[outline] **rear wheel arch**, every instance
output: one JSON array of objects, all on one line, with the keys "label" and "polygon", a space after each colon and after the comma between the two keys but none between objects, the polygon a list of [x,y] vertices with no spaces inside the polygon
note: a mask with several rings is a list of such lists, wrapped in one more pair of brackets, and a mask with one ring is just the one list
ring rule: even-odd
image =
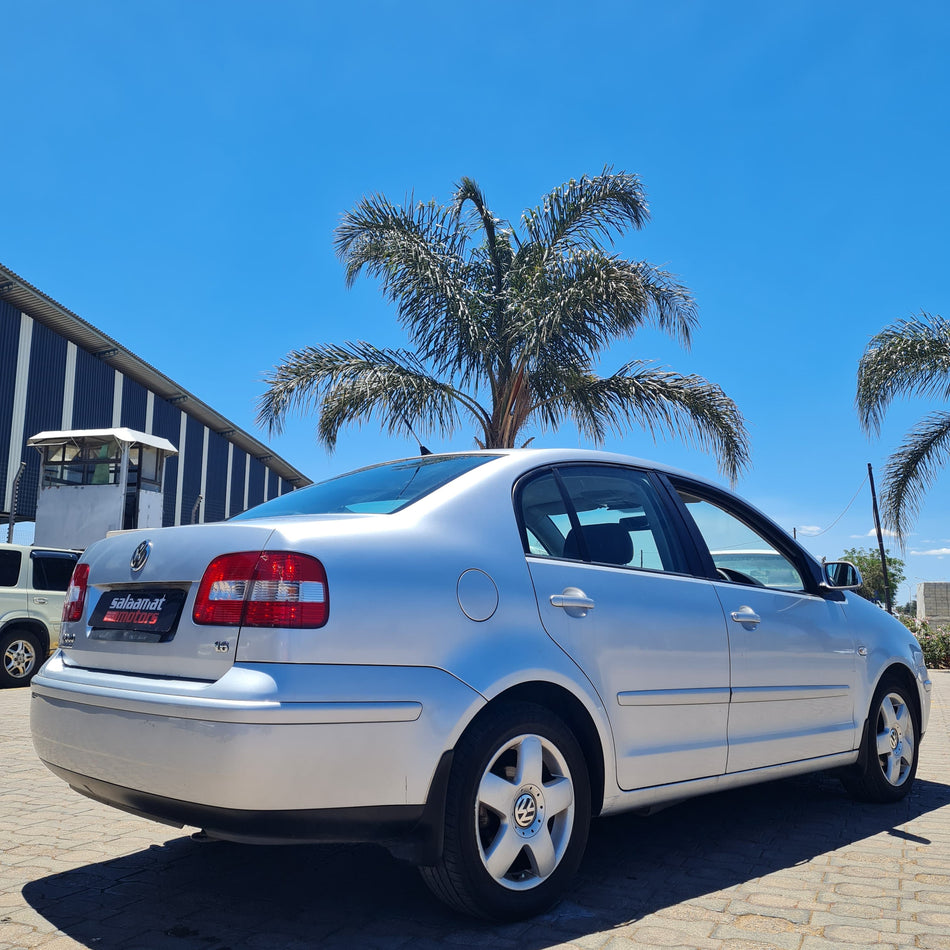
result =
[{"label": "rear wheel arch", "polygon": [[486,704],[466,727],[465,733],[497,706],[525,702],[535,704],[548,710],[560,718],[575,736],[586,761],[591,795],[591,811],[593,816],[599,814],[603,804],[605,788],[605,760],[599,732],[591,714],[580,699],[566,688],[547,681],[531,681],[511,687],[494,697]]},{"label": "rear wheel arch", "polygon": [[35,624],[18,624],[14,622],[6,624],[0,632],[0,686],[5,687],[27,686],[46,658],[46,652],[35,630]]},{"label": "rear wheel arch", "polygon": [[30,634],[37,639],[44,658],[48,655],[50,647],[50,633],[43,623],[33,618],[25,617],[18,617],[9,620],[0,626],[0,636],[16,631]]}]

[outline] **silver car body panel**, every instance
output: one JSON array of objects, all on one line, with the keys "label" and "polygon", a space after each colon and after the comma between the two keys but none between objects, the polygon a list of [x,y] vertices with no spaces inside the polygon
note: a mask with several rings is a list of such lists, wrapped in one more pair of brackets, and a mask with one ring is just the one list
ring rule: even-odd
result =
[{"label": "silver car body panel", "polygon": [[129,675],[103,685],[102,674],[73,674],[57,656],[48,665],[35,689],[31,713],[38,756],[64,769],[118,785],[146,790],[160,796],[230,809],[267,810],[350,807],[423,803],[445,741],[446,723],[469,720],[485,702],[477,693],[443,671],[418,667],[351,667],[281,664],[234,667],[216,683],[199,687],[174,681],[149,681]]},{"label": "silver car body panel", "polygon": [[[619,788],[630,789],[659,785],[725,772],[729,702],[729,652],[722,612],[713,587],[708,581],[675,575],[540,558],[528,558],[544,628],[591,677],[605,705],[611,708]],[[550,598],[570,588],[582,592],[594,605],[588,610],[554,607]]]},{"label": "silver car body panel", "polygon": [[[698,577],[603,567],[562,559],[525,557],[511,498],[519,477],[537,468],[568,461],[632,465],[667,473],[674,470],[610,453],[554,450],[507,450],[394,514],[299,515],[121,534],[86,551],[90,586],[83,621],[63,625],[67,643],[33,681],[33,742],[41,758],[82,788],[82,778],[203,806],[263,812],[426,803],[439,765],[482,707],[511,689],[537,683],[569,694],[590,719],[604,767],[602,813],[660,804],[715,789],[853,762],[874,687],[886,668],[901,664],[917,678],[925,727],[929,702],[924,672],[914,666],[912,638],[896,621],[850,594],[836,599],[750,588]],[[195,625],[191,616],[199,581],[211,559],[226,552],[293,551],[319,558],[328,577],[329,617],[317,630]],[[167,642],[119,642],[99,638],[87,623],[100,595],[111,590],[147,591],[165,585],[187,592],[178,627]],[[580,588],[597,603],[586,617],[574,617],[549,599],[570,587]],[[751,604],[764,619],[753,632],[730,615]],[[153,543],[145,568],[132,572],[131,555],[144,539]]]}]

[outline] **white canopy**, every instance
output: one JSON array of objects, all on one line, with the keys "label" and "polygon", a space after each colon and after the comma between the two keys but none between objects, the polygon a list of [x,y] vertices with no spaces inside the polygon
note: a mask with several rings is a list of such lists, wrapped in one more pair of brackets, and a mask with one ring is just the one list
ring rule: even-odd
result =
[{"label": "white canopy", "polygon": [[171,442],[164,438],[123,427],[113,428],[91,429],[41,432],[28,439],[28,444],[35,447],[68,444],[76,444],[83,440],[105,443],[114,440],[121,443],[146,446],[158,449],[169,455],[178,455],[178,450]]}]

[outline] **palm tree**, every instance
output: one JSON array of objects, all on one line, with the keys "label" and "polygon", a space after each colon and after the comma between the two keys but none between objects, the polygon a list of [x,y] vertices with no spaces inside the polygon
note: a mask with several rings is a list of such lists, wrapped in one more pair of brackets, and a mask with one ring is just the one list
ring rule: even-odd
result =
[{"label": "palm tree", "polygon": [[637,176],[605,168],[601,175],[572,180],[545,196],[541,205],[521,214],[521,236],[508,222],[493,216],[476,181],[463,177],[449,206],[410,200],[401,208],[380,195],[365,198],[343,216],[334,241],[350,287],[364,270],[379,280],[383,294],[393,302],[414,350],[379,348],[367,342],[316,345],[292,352],[264,379],[267,387],[259,402],[258,423],[278,433],[288,411],[318,411],[318,439],[331,451],[343,426],[375,416],[390,435],[411,427],[450,434],[465,420],[475,423],[477,444],[484,448],[514,447],[528,426],[552,430],[570,418],[585,438],[601,444],[609,431],[622,432],[635,425],[678,434],[717,455],[722,472],[733,480],[748,462],[748,440],[740,411],[719,387],[696,375],[682,375],[633,359],[605,378],[594,374],[594,360],[617,338],[630,338],[641,326],[654,325],[688,347],[697,322],[692,296],[672,275],[648,263],[627,261],[609,250],[613,235],[644,226],[649,216],[643,188]]},{"label": "palm tree", "polygon": [[[886,409],[895,397],[912,395],[945,400],[950,396],[950,324],[941,317],[923,312],[916,318],[898,321],[871,338],[859,364],[856,404],[862,426],[869,435],[879,433]],[[950,453],[950,411],[933,411],[914,426],[886,463],[882,491],[882,518],[903,546],[910,526],[917,517],[924,496]]]}]

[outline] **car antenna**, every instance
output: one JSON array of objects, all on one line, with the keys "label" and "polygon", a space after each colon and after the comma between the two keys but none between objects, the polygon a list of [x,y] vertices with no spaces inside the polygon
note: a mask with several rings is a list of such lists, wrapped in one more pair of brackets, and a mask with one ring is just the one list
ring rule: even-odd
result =
[{"label": "car antenna", "polygon": [[421,442],[409,423],[408,417],[404,415],[403,418],[405,425],[412,436],[418,443],[421,456],[433,455],[432,451],[423,444]]}]

